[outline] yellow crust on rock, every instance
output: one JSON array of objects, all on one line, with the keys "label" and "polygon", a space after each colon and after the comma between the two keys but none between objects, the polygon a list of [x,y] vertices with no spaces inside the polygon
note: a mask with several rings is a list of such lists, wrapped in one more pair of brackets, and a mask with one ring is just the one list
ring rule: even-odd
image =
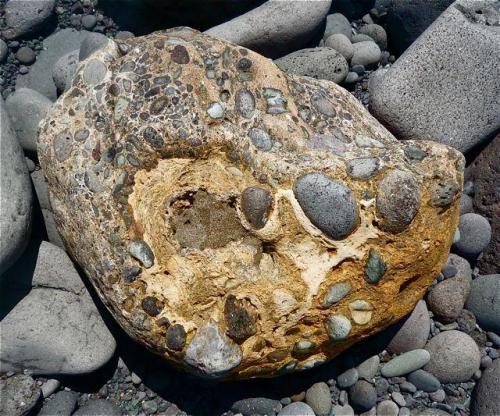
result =
[{"label": "yellow crust on rock", "polygon": [[[447,255],[457,223],[464,161],[459,151],[431,142],[398,142],[349,93],[333,83],[283,74],[271,61],[248,50],[186,28],[181,28],[124,41],[120,46],[113,42],[81,62],[71,88],[60,97],[39,129],[39,158],[47,177],[57,226],[71,255],[85,270],[105,304],[129,335],[172,362],[200,374],[214,377],[239,378],[275,375],[313,367],[407,315],[437,275]],[[313,214],[306,209],[296,187],[299,179],[310,173],[320,173],[346,189],[356,202],[354,227],[345,238],[333,239]],[[403,172],[418,195],[416,205],[398,197],[398,187],[388,190],[382,181],[392,172]],[[251,217],[241,195],[250,188],[270,197],[261,217]],[[391,214],[383,204],[387,201],[401,204],[400,211],[415,209],[400,231],[387,227]],[[330,316],[345,316],[352,326],[347,336],[337,341],[327,325]],[[324,304],[331,286],[347,281],[351,288],[341,300]],[[377,278],[370,283],[365,272],[372,252]],[[257,129],[263,142],[252,139],[250,129]]]}]

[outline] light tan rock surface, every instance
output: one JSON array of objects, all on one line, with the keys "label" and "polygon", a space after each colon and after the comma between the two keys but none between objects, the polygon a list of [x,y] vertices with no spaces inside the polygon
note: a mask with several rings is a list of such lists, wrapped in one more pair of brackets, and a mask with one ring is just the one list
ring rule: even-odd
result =
[{"label": "light tan rock surface", "polygon": [[39,130],[39,159],[47,176],[56,223],[70,253],[83,268],[115,318],[131,336],[165,358],[202,375],[231,378],[274,375],[313,367],[409,314],[445,261],[457,223],[464,159],[458,151],[432,142],[397,142],[349,93],[331,82],[286,75],[269,60],[251,51],[183,27],[109,45],[81,62],[71,88],[60,97]]}]

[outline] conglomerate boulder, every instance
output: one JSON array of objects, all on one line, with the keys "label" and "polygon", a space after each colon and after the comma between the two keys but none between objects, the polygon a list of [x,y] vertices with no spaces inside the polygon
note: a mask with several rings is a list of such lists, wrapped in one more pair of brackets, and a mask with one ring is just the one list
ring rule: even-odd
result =
[{"label": "conglomerate boulder", "polygon": [[459,151],[429,141],[399,143],[345,90],[331,82],[285,74],[271,61],[251,51],[183,27],[107,45],[80,63],[72,85],[57,101],[39,129],[39,158],[47,177],[56,223],[69,252],[85,271],[112,314],[129,335],[172,362],[204,376],[234,378],[275,375],[313,367],[409,314],[437,274],[446,258],[457,225],[464,161]]}]

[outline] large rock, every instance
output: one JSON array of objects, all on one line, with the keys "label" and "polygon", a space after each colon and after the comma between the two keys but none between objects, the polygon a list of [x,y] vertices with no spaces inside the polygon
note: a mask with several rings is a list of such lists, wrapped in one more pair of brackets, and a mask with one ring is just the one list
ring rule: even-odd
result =
[{"label": "large rock", "polygon": [[[500,6],[496,0],[481,1],[480,5],[474,0],[458,0],[443,13],[407,50],[385,74],[373,84],[370,97],[370,108],[373,114],[388,127],[399,139],[434,140],[465,152],[487,139],[500,128],[500,84],[496,81],[500,76],[497,58],[500,53]],[[463,45],[474,45],[465,49]]]},{"label": "large rock", "polygon": [[473,200],[474,210],[489,220],[492,230],[492,238],[488,246],[483,253],[477,264],[481,273],[486,274],[497,273],[500,269],[500,257],[498,254],[500,251],[500,215],[498,215],[500,208],[500,202],[498,196],[500,193],[500,134],[498,134],[487,147],[485,147],[468,168],[469,175],[474,181],[474,195]]},{"label": "large rock", "polygon": [[466,308],[472,312],[473,312],[481,328],[487,331],[493,331],[498,334],[500,334],[500,274],[493,275],[481,276],[473,281],[471,291],[466,304]]},{"label": "large rock", "polygon": [[458,383],[468,381],[479,368],[481,355],[478,347],[474,340],[468,335],[462,332],[453,330],[440,333],[431,339],[427,344],[425,348],[430,354],[430,361],[423,369],[432,374],[442,383]]},{"label": "large rock", "polygon": [[[0,323],[0,330],[2,334],[2,347],[0,353],[0,372],[28,370],[31,374],[78,374],[91,372],[105,364],[113,355],[116,344],[98,312],[86,288],[68,256],[64,251],[46,242],[30,246],[24,255],[11,269],[3,282],[2,293],[10,293],[9,301],[4,302],[3,307],[10,309]],[[10,302],[14,303],[10,308],[6,305]],[[17,304],[12,300],[21,298]]]},{"label": "large rock", "polygon": [[454,0],[378,0],[377,3],[384,3],[385,9],[387,13],[385,24],[387,30],[390,43],[390,51],[399,55],[405,51],[445,10]]},{"label": "large rock", "polygon": [[392,339],[387,348],[391,352],[399,354],[424,347],[427,341],[430,330],[430,321],[427,306],[424,300],[420,300],[411,314],[404,323],[403,325]]},{"label": "large rock", "polygon": [[471,416],[488,416],[500,414],[500,360],[496,359],[491,366],[484,371],[481,378],[477,384],[473,392],[470,406]]},{"label": "large rock", "polygon": [[47,97],[34,90],[26,88],[18,88],[15,92],[8,97],[6,101],[6,105],[12,125],[16,133],[20,143],[23,149],[36,152],[37,131],[39,122],[44,118],[52,103]]},{"label": "large rock", "polygon": [[53,14],[55,5],[55,0],[8,0],[5,6],[5,20],[6,28],[4,31],[4,36],[9,39],[15,39],[22,36],[33,35],[39,30],[44,29]]},{"label": "large rock", "polygon": [[207,34],[253,50],[269,57],[275,58],[305,46],[319,30],[330,8],[331,0],[321,0],[312,2],[292,1],[267,1],[262,5],[238,17],[207,30]]},{"label": "large rock", "polygon": [[53,101],[57,98],[57,89],[52,74],[54,66],[59,59],[66,54],[79,48],[82,41],[89,32],[83,31],[77,31],[73,29],[62,29],[43,40],[43,49],[37,57],[36,62],[30,67],[30,71],[27,74],[18,76],[16,82],[16,88],[26,87],[37,91],[48,98]]},{"label": "large rock", "polygon": [[297,51],[275,60],[276,65],[282,70],[290,74],[307,76],[319,79],[324,79],[339,83],[345,79],[349,70],[349,66],[344,56],[334,49],[327,47],[319,47],[317,48],[310,48]]},{"label": "large rock", "polygon": [[[457,225],[460,195],[456,194],[447,207],[432,205],[437,180],[462,187],[463,156],[453,149],[434,143],[409,143],[426,157],[414,161],[406,157],[407,144],[398,143],[347,91],[327,81],[285,74],[271,61],[248,50],[183,27],[123,41],[119,47],[112,42],[80,64],[71,88],[60,97],[42,126],[39,141],[40,162],[48,180],[52,210],[67,249],[86,272],[118,322],[134,338],[165,358],[209,377],[243,377],[274,374],[314,366],[407,315],[441,269]],[[411,184],[403,195],[393,192],[382,179],[396,172]],[[347,290],[332,294],[331,287],[343,281]]]},{"label": "large rock", "polygon": [[0,277],[22,253],[28,241],[31,227],[32,199],[32,191],[28,171],[23,153],[9,119],[3,99],[0,98],[0,199],[1,212],[0,219]]}]

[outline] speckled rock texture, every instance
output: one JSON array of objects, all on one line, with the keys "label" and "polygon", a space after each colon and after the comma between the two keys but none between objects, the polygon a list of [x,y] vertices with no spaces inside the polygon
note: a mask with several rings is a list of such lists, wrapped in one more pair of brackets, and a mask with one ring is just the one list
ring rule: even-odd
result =
[{"label": "speckled rock texture", "polygon": [[[178,28],[108,45],[81,62],[71,87],[60,97],[39,129],[39,160],[46,173],[55,220],[69,252],[87,273],[107,307],[128,334],[171,362],[204,376],[231,378],[274,375],[311,368],[407,315],[439,272],[447,256],[458,218],[464,163],[463,155],[451,148],[430,142],[398,142],[345,90],[331,82],[284,74],[273,62],[253,52],[187,28]],[[457,190],[453,197],[435,204],[444,182]],[[408,149],[419,148],[419,159]],[[367,170],[366,158],[376,159]],[[332,285],[349,282],[332,290]]]}]

